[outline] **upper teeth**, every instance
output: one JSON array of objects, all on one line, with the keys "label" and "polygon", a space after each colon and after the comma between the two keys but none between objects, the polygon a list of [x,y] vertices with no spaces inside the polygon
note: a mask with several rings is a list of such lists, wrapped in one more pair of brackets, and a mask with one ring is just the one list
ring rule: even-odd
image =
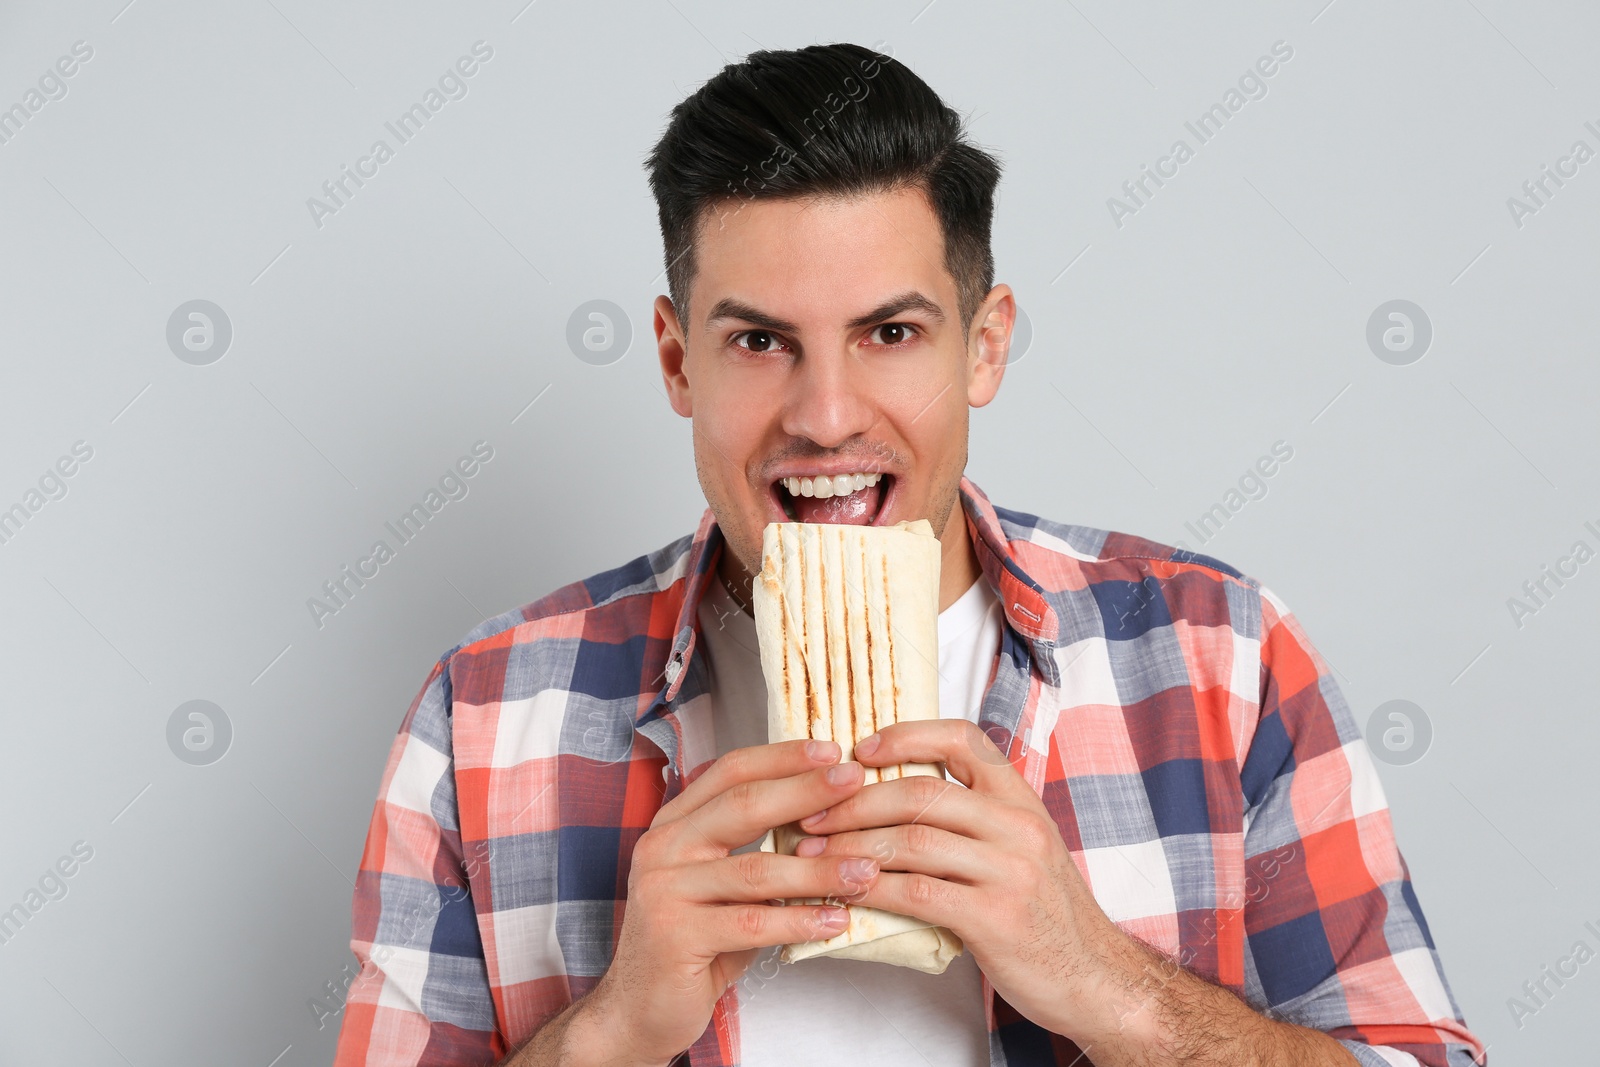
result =
[{"label": "upper teeth", "polygon": [[882,474],[878,473],[856,473],[830,476],[802,477],[789,477],[781,480],[791,495],[820,498],[846,495],[877,484]]}]

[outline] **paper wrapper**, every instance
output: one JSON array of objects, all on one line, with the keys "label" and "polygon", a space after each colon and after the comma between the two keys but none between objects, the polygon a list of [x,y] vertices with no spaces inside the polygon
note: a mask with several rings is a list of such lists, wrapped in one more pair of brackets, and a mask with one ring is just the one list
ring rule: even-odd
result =
[{"label": "paper wrapper", "polygon": [[[898,720],[938,718],[937,624],[941,546],[926,518],[883,527],[785,522],[769,524],[764,531],[762,569],[751,591],[768,698],[769,742],[806,738],[837,741],[842,761],[852,760],[855,742]],[[783,962],[822,956],[878,961],[938,974],[964,949],[959,938],[947,929],[880,909],[848,904],[849,926],[826,940],[785,945]],[[866,783],[919,774],[943,776],[941,764],[904,764],[882,768],[864,767]],[[770,831],[761,848],[790,855],[802,833],[792,824]],[[819,905],[821,897],[787,902]]]}]

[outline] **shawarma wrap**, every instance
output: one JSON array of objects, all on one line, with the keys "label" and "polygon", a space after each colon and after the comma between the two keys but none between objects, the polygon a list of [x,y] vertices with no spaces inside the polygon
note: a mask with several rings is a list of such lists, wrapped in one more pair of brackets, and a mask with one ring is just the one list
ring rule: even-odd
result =
[{"label": "shawarma wrap", "polygon": [[[896,721],[938,718],[937,625],[941,545],[926,518],[883,527],[797,522],[771,523],[764,530],[762,567],[751,592],[767,693],[769,742],[805,738],[837,741],[843,761],[852,759],[855,742]],[[878,961],[938,974],[964,949],[959,938],[948,929],[876,908],[848,904],[849,926],[826,940],[785,945],[783,962],[822,956]],[[904,764],[882,768],[864,767],[867,784],[912,775],[943,775],[942,764]],[[790,855],[803,833],[791,823],[769,833],[761,848]],[[823,903],[818,897],[788,903]]]}]

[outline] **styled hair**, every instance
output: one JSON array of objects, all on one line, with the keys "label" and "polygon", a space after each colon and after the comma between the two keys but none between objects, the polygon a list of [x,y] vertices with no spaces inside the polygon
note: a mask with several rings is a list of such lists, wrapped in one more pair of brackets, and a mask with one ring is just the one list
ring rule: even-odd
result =
[{"label": "styled hair", "polygon": [[927,196],[943,231],[945,267],[955,281],[963,331],[994,283],[990,237],[999,161],[967,140],[961,118],[921,78],[895,59],[853,43],[835,43],[782,51],[751,52],[742,63],[729,64],[673,109],[668,126],[646,163],[661,225],[670,298],[687,328],[689,291],[696,272],[695,238],[703,218],[733,214],[748,200],[817,197],[847,197],[919,187]]}]

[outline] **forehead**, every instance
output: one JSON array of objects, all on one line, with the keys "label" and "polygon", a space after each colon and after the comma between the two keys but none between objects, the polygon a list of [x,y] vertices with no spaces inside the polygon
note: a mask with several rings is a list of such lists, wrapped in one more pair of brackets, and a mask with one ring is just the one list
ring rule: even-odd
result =
[{"label": "forehead", "polygon": [[839,321],[880,302],[883,297],[915,288],[950,309],[955,301],[955,285],[944,264],[944,243],[937,216],[923,191],[915,187],[848,197],[814,197],[723,202],[702,218],[696,249],[696,274],[692,284],[691,309],[702,319],[715,302],[729,296],[802,324]]}]

